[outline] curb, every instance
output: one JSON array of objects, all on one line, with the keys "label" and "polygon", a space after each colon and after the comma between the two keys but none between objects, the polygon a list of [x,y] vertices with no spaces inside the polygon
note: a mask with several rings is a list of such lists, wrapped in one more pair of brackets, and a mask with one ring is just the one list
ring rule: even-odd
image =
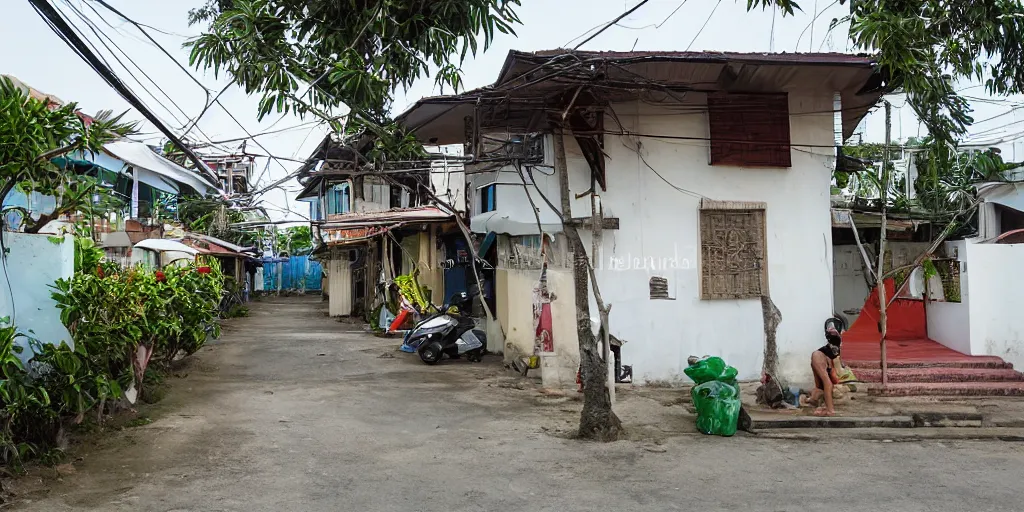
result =
[{"label": "curb", "polygon": [[1024,425],[1010,422],[987,421],[984,415],[977,413],[955,413],[920,412],[891,416],[863,417],[829,417],[801,416],[767,419],[754,419],[751,427],[756,430],[837,429],[900,428],[908,429],[915,428],[967,428],[996,427],[1016,427]]},{"label": "curb", "polygon": [[863,428],[914,428],[918,424],[912,416],[858,417],[831,417],[800,416],[769,420],[754,420],[752,426],[753,430],[800,429],[840,429]]},{"label": "curb", "polygon": [[803,441],[824,441],[857,440],[887,442],[952,441],[987,441],[1024,442],[1024,429],[1012,428],[982,428],[968,427],[964,428],[948,427],[899,429],[883,431],[876,428],[856,429],[847,429],[840,431],[820,431],[812,434],[804,430],[778,430],[760,431],[749,434],[752,438]]}]

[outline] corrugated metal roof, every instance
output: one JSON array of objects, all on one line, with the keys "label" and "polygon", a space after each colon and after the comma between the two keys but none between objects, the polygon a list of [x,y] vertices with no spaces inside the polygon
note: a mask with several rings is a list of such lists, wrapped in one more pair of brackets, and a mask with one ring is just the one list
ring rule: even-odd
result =
[{"label": "corrugated metal roof", "polygon": [[863,54],[849,54],[830,52],[818,53],[754,52],[692,51],[634,51],[628,52],[606,51],[574,51],[566,49],[557,49],[532,52],[510,52],[519,55],[534,55],[542,57],[548,57],[566,54],[572,54],[582,57],[594,57],[608,59],[665,58],[677,60],[694,60],[741,61],[771,63],[845,65],[852,65],[871,66],[875,64],[875,57]]},{"label": "corrugated metal roof", "polygon": [[[843,133],[849,136],[883,92],[884,81],[872,56],[835,53],[768,53],[647,51],[643,52],[573,52],[569,50],[550,50],[532,53],[512,50],[509,54],[494,85],[453,96],[425,98],[396,118],[425,142],[444,144],[460,141],[464,134],[464,117],[471,114],[479,98],[525,99],[554,98],[588,82],[609,85],[600,89],[601,101],[612,103],[631,100],[640,88],[663,88],[667,90],[704,92],[723,91],[758,92],[839,92],[842,98]],[[589,60],[601,60],[609,64],[585,70],[573,69],[572,65]]]}]

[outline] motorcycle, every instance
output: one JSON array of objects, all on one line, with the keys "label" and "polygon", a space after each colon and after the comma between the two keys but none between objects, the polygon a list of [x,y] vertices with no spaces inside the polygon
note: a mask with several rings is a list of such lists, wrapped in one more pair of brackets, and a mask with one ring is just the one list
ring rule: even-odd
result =
[{"label": "motorcycle", "polygon": [[[475,323],[468,314],[469,296],[465,291],[453,296],[448,304],[443,305],[438,312],[420,321],[405,336],[403,346],[416,351],[423,362],[429,365],[437,364],[445,355],[452,359],[458,359],[465,355],[471,362],[480,362],[486,350],[486,335],[483,331],[475,329]],[[457,309],[458,313],[450,311],[453,306]]]}]

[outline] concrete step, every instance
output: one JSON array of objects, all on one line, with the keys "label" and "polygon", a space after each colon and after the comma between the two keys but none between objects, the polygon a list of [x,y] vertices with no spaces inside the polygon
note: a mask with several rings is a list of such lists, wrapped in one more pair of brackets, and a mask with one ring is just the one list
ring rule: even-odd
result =
[{"label": "concrete step", "polygon": [[[933,361],[889,361],[887,366],[891,369],[898,368],[963,368],[986,369],[1012,369],[1013,365],[997,357],[991,356],[980,356],[965,360]],[[855,370],[860,369],[880,369],[880,364],[878,360],[844,360],[843,364]]]},{"label": "concrete step", "polygon": [[871,385],[868,389],[869,395],[880,396],[1020,396],[1024,397],[1024,382],[954,382],[932,383],[891,383],[884,389],[879,385]]},{"label": "concrete step", "polygon": [[[961,368],[939,367],[928,367],[926,368],[890,368],[888,373],[889,383],[927,383],[980,382],[1007,382],[1024,381],[1024,374],[1011,369],[1001,368]],[[881,383],[881,369],[855,369],[854,373],[861,382],[870,383]]]}]

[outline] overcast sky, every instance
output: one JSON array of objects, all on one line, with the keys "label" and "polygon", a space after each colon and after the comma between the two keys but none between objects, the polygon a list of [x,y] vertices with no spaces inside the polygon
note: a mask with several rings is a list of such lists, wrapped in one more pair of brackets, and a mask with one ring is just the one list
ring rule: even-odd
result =
[{"label": "overcast sky", "polygon": [[[832,19],[842,17],[848,7],[834,1],[800,2],[806,11],[787,18],[770,10],[747,12],[744,0],[652,0],[582,48],[593,50],[695,50],[803,52],[849,52],[846,25],[828,31]],[[116,72],[167,125],[179,129],[202,110],[207,99],[204,90],[140,35],[136,29],[91,0],[52,0],[107,58]],[[14,75],[34,88],[67,101],[77,101],[86,113],[109,109],[117,111],[129,110],[128,104],[52,32],[25,0],[6,0],[0,23],[0,73]],[[493,82],[509,49],[535,51],[575,45],[586,32],[604,25],[636,4],[638,0],[524,0],[518,11],[524,24],[517,28],[518,37],[499,35],[491,49],[464,64],[466,86],[471,89]],[[272,115],[260,122],[256,118],[257,99],[236,88],[230,88],[220,99],[250,133],[292,127],[298,128],[257,138],[270,154],[291,159],[304,159],[326,133],[324,128],[302,119]],[[107,0],[110,4],[135,20],[173,34],[150,33],[182,63],[187,65],[187,53],[180,45],[189,37],[197,35],[200,28],[187,26],[188,9],[201,4],[202,0]],[[1012,154],[1015,138],[1024,137],[1024,118],[1016,109],[1022,100],[1018,97],[992,101],[979,86],[963,92],[975,97],[976,119],[994,118],[975,127],[979,139],[998,141],[1009,159],[1024,159],[1024,147]],[[196,138],[217,141],[242,137],[247,134],[216,104],[201,120]],[[309,212],[303,203],[296,204],[293,198],[299,187],[295,180],[264,196],[265,204],[276,219],[300,219]],[[164,92],[166,96],[121,54],[116,54],[142,83],[141,86],[112,58],[86,23],[78,18],[71,5],[95,22]],[[894,97],[894,136],[901,139],[923,134],[904,98]],[[257,174],[264,186],[284,176],[300,164],[289,161],[280,162],[257,159]],[[431,80],[423,80],[407,92],[399,91],[394,105],[398,113],[422,96],[439,94]],[[866,120],[865,139],[875,141],[883,140],[883,118],[876,112]],[[227,81],[193,71],[204,86],[218,91]],[[148,142],[157,143],[161,137],[148,123],[141,128]],[[251,141],[246,149],[257,154],[265,151]],[[90,7],[96,8],[111,25],[106,24]],[[128,117],[143,119],[133,110]]]}]

